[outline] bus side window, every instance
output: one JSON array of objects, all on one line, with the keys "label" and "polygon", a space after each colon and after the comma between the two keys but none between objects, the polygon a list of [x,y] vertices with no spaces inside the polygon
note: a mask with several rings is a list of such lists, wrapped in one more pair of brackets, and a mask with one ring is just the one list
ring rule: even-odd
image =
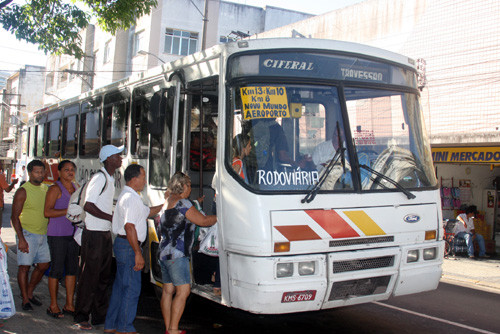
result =
[{"label": "bus side window", "polygon": [[62,137],[63,141],[62,146],[62,153],[63,157],[68,158],[72,158],[76,157],[77,151],[77,139],[78,119],[78,115],[73,115],[63,119],[63,130]]},{"label": "bus side window", "polygon": [[131,154],[141,159],[147,158],[148,154],[149,143],[148,120],[148,113],[147,113],[149,102],[144,95],[144,91],[142,88],[138,88],[133,91],[131,125],[132,129],[131,138]]},{"label": "bus side window", "polygon": [[49,158],[58,158],[60,154],[60,126],[61,122],[58,118],[58,120],[51,121],[48,125],[48,129],[49,129],[47,137],[47,144],[48,149],[47,156]]},{"label": "bus side window", "polygon": [[80,157],[97,157],[99,150],[99,123],[101,99],[100,96],[94,100],[88,101],[83,103],[80,124],[80,148],[79,153]]},{"label": "bus side window", "polygon": [[61,150],[62,157],[67,158],[75,158],[77,154],[77,139],[79,119],[78,116],[80,109],[80,103],[76,103],[69,106],[64,109],[64,116],[63,120],[61,137],[62,141]]},{"label": "bus side window", "polygon": [[44,156],[45,150],[45,134],[46,122],[45,120],[37,119],[36,132],[36,139],[35,152],[35,157],[40,158]]},{"label": "bus side window", "polygon": [[166,188],[170,173],[170,150],[172,142],[172,125],[173,105],[167,104],[167,93],[164,89],[154,93],[149,102],[148,119],[147,125],[150,135],[150,158],[149,162],[150,170],[149,181],[152,186]]},{"label": "bus side window", "polygon": [[126,91],[120,91],[105,95],[104,101],[103,118],[102,145],[111,144],[117,146],[126,145],[126,137],[128,126],[128,112],[130,104],[130,94]]},{"label": "bus side window", "polygon": [[28,149],[27,153],[29,157],[34,157],[35,155],[35,141],[36,135],[35,131],[36,127],[32,126],[29,127],[28,138]]}]

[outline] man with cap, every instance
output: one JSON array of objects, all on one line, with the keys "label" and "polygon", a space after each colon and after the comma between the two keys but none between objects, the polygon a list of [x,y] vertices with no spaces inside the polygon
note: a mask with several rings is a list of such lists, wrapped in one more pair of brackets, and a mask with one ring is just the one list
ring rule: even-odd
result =
[{"label": "man with cap", "polygon": [[474,204],[466,208],[466,212],[459,215],[456,217],[457,223],[455,229],[456,237],[465,239],[468,250],[469,258],[474,258],[474,241],[478,243],[479,249],[479,257],[483,258],[490,257],[485,254],[485,244],[483,236],[480,234],[476,234],[475,231],[473,219],[477,213],[477,208]]},{"label": "man with cap", "polygon": [[75,327],[85,330],[93,329],[89,322],[90,316],[92,325],[96,326],[104,324],[109,301],[107,291],[112,279],[112,242],[111,231],[113,200],[115,190],[113,174],[122,165],[122,159],[120,155],[124,148],[111,145],[105,145],[100,149],[99,158],[104,167],[90,179],[86,192],[84,208],[86,212],[85,221],[85,227],[82,234],[80,271],[76,292],[76,300],[74,321],[76,322]]}]

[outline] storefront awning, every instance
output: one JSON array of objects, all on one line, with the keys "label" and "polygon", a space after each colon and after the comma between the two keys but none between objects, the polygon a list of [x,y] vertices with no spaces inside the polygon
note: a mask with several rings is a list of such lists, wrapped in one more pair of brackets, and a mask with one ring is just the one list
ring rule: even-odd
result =
[{"label": "storefront awning", "polygon": [[470,164],[484,164],[493,165],[500,164],[500,146],[483,146],[481,147],[431,147],[433,163],[447,163]]}]

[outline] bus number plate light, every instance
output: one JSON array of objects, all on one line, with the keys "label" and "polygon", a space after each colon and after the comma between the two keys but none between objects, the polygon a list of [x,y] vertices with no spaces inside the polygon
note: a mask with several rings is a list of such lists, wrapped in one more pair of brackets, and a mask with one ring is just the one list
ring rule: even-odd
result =
[{"label": "bus number plate light", "polygon": [[307,291],[302,291],[284,292],[282,296],[282,300],[281,303],[296,302],[307,301],[311,301],[315,299],[316,291],[317,290],[305,290]]}]

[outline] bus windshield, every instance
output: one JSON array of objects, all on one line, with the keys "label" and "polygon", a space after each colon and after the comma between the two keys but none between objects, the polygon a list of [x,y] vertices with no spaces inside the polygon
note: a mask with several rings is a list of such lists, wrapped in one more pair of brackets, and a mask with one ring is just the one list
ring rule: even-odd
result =
[{"label": "bus windshield", "polygon": [[393,91],[355,88],[340,88],[326,85],[262,84],[238,84],[231,88],[231,134],[228,138],[226,158],[232,174],[257,191],[286,191],[301,192],[312,188],[315,183],[324,178],[319,191],[342,191],[396,189],[395,185],[376,174],[381,173],[408,189],[436,186],[428,142],[424,135],[423,123],[416,94]]}]

